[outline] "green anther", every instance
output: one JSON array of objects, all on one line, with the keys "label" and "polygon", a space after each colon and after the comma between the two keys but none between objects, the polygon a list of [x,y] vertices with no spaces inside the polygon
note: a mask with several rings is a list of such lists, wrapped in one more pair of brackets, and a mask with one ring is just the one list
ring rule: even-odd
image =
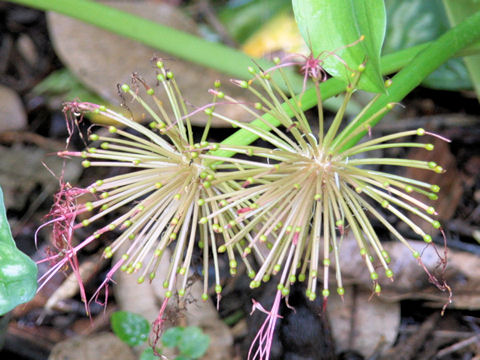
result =
[{"label": "green anther", "polygon": [[115,133],[117,132],[117,128],[114,126],[109,126],[109,132],[111,133]]},{"label": "green anther", "polygon": [[131,233],[133,234],[131,234],[128,236],[129,240],[134,240],[135,238],[135,234]]},{"label": "green anther", "polygon": [[197,202],[198,206],[203,206],[205,203],[205,199],[199,199]]},{"label": "green anther", "polygon": [[101,206],[101,210],[104,211],[108,209],[109,207],[109,205],[108,204],[104,204]]},{"label": "green anther", "polygon": [[273,272],[276,273],[280,271],[281,269],[281,265],[279,264],[275,264],[273,268]]},{"label": "green anther", "polygon": [[247,255],[249,255],[251,252],[251,248],[250,247],[246,247],[244,250],[244,254]]},{"label": "green anther", "polygon": [[176,217],[173,217],[170,222],[171,225],[177,225],[179,221],[180,220]]},{"label": "green anther", "polygon": [[247,155],[249,156],[253,156],[254,152],[253,149],[249,148],[247,150]]},{"label": "green anther", "polygon": [[377,283],[375,286],[375,291],[374,289],[375,293],[379,294],[380,292],[381,294],[381,288],[380,284]]},{"label": "green anther", "polygon": [[131,265],[129,265],[126,271],[127,274],[132,274],[134,270],[133,266]]},{"label": "green anther", "polygon": [[163,74],[158,74],[157,76],[157,80],[161,82],[164,82],[165,80],[165,78]]},{"label": "green anther", "polygon": [[256,71],[252,66],[248,66],[247,70],[248,70],[249,73],[253,75],[254,73],[255,75]]},{"label": "green anther", "polygon": [[394,82],[390,79],[387,79],[384,83],[386,88],[390,87],[393,83]]},{"label": "green anther", "polygon": [[390,264],[391,259],[387,251],[383,250],[381,252],[382,256],[388,264],[389,262]]},{"label": "green anther", "polygon": [[231,268],[236,268],[238,265],[236,260],[230,260],[229,265]]},{"label": "green anther", "polygon": [[209,297],[208,298],[208,294],[204,293],[201,295],[201,299],[204,301],[207,301]]},{"label": "green anther", "polygon": [[217,93],[217,97],[220,99],[223,99],[225,95],[224,92],[220,91]]},{"label": "green anther", "polygon": [[208,108],[204,110],[204,113],[209,116],[211,116],[213,114],[213,110],[212,108]]},{"label": "green anther", "polygon": [[123,92],[127,93],[130,89],[130,88],[127,84],[123,84],[122,86],[121,84],[121,88]]},{"label": "green anther", "polygon": [[185,294],[185,289],[181,289],[178,291],[178,295],[181,297],[183,297]]},{"label": "green anther", "polygon": [[386,105],[386,109],[388,110],[392,110],[394,108],[395,104],[393,103],[389,103]]},{"label": "green anther", "polygon": [[211,182],[209,181],[205,181],[201,184],[203,184],[203,187],[207,189],[211,187]]},{"label": "green anther", "polygon": [[157,123],[155,121],[151,121],[149,124],[149,126],[151,129],[155,129],[157,127]]},{"label": "green anther", "polygon": [[191,158],[194,159],[198,158],[199,154],[198,156],[198,152],[192,152],[191,154]]},{"label": "green anther", "polygon": [[98,180],[94,183],[98,186],[100,186],[104,184],[104,181],[102,180]]},{"label": "green anther", "polygon": [[173,79],[174,75],[171,71],[169,71],[166,73],[166,77],[169,79]]},{"label": "green anther", "polygon": [[314,200],[317,201],[321,199],[322,198],[321,194],[315,194],[314,196]]},{"label": "green anther", "polygon": [[252,209],[256,209],[260,206],[258,204],[254,203],[251,205],[251,206]]},{"label": "green anther", "polygon": [[126,272],[128,268],[128,266],[126,265],[122,265],[120,269],[122,272]]},{"label": "green anther", "polygon": [[180,275],[185,275],[186,273],[186,269],[185,267],[181,267],[178,272],[179,272]]},{"label": "green anther", "polygon": [[107,142],[103,142],[100,146],[102,149],[107,150],[109,149],[109,143]]},{"label": "green anther", "polygon": [[263,242],[267,241],[267,236],[264,235],[260,235],[259,239],[262,243]]},{"label": "green anther", "polygon": [[335,224],[337,227],[340,227],[344,225],[344,221],[342,220],[337,220]]},{"label": "green anther", "polygon": [[177,237],[177,233],[173,232],[172,232],[169,237],[171,240],[175,240]]},{"label": "green anther", "polygon": [[371,272],[370,276],[372,280],[378,280],[378,276],[379,277],[377,273],[375,272]]},{"label": "green anther", "polygon": [[413,187],[409,185],[407,185],[406,187],[405,185],[405,190],[407,193],[411,193],[413,191]]},{"label": "green anther", "polygon": [[172,291],[169,290],[165,292],[165,298],[170,298],[172,295]]},{"label": "green anther", "polygon": [[97,141],[99,138],[100,137],[96,134],[91,134],[89,137],[90,140],[93,141]]},{"label": "green anther", "polygon": [[[229,203],[225,200],[221,200],[219,203],[220,206],[223,207],[227,206],[228,204]],[[236,224],[234,220],[230,220],[229,223],[231,224],[233,221],[233,225],[232,226]]]},{"label": "green anther", "polygon": [[300,190],[300,184],[296,183],[293,185],[294,189],[298,190],[299,188]]},{"label": "green anther", "polygon": [[137,280],[138,285],[139,284],[142,284],[144,281],[145,280],[144,276],[140,276]]},{"label": "green anther", "polygon": [[338,295],[343,296],[345,293],[345,289],[342,287],[338,287],[337,290]]},{"label": "green anther", "polygon": [[384,183],[382,184],[384,188],[388,188],[390,185],[391,184],[387,181],[384,181],[386,182],[382,182]]},{"label": "green anther", "polygon": [[440,187],[437,185],[431,185],[430,188],[430,190],[436,193],[438,193],[440,191]]},{"label": "green anther", "polygon": [[133,165],[138,166],[141,162],[141,161],[137,159],[138,160],[134,160],[132,161]]},{"label": "green anther", "polygon": [[329,296],[330,295],[330,291],[327,289],[323,289],[322,292],[322,296],[325,298]]},{"label": "green anther", "polygon": [[427,213],[431,215],[435,214],[435,210],[434,207],[428,207],[426,211]]},{"label": "green anther", "polygon": [[435,172],[439,174],[444,172],[444,170],[442,166],[437,166],[433,169],[434,171]]},{"label": "green anther", "polygon": [[123,254],[122,256],[122,260],[126,261],[127,259],[128,261],[129,255],[127,254]]},{"label": "green anther", "polygon": [[100,112],[101,111],[97,108],[93,111],[95,114],[99,114]]},{"label": "green anther", "polygon": [[289,233],[292,231],[293,227],[290,225],[289,224],[286,228],[286,232]]},{"label": "green anther", "polygon": [[310,274],[311,278],[316,278],[317,276],[318,275],[316,270],[312,270]]},{"label": "green anther", "polygon": [[289,280],[291,284],[295,283],[296,281],[297,280],[295,275],[293,274],[289,276]]},{"label": "green anther", "polygon": [[310,289],[307,288],[306,292],[305,290],[305,294],[308,298],[309,297],[311,293],[312,293]]},{"label": "green anther", "polygon": [[385,272],[386,277],[388,278],[392,278],[394,275],[392,270],[390,269],[386,269]]},{"label": "green anther", "polygon": [[249,86],[247,81],[241,81],[239,84],[241,88],[245,88],[245,89],[249,87]]},{"label": "green anther", "polygon": [[357,69],[360,73],[361,72],[365,71],[366,65],[365,67],[365,63],[364,65],[363,63],[359,65]]},{"label": "green anther", "polygon": [[441,223],[438,221],[434,221],[433,220],[432,225],[435,229],[439,229],[441,227]]},{"label": "green anther", "polygon": [[434,169],[437,165],[435,162],[431,161],[427,163],[427,165],[430,169]]},{"label": "green anther", "polygon": [[329,259],[324,259],[323,262],[324,267],[325,266],[329,266],[331,262],[330,261]]},{"label": "green anther", "polygon": [[[215,143],[210,146],[213,148],[211,149],[215,151],[219,149],[220,145],[217,143]],[[211,169],[214,170],[216,169],[216,166],[215,164],[213,164],[212,163]],[[213,165],[214,165],[215,165],[214,167]]]},{"label": "green anther", "polygon": [[229,271],[231,275],[236,275],[237,273],[237,269],[235,268],[230,268]]},{"label": "green anther", "polygon": [[103,199],[105,199],[109,197],[109,193],[108,192],[104,192],[99,196]]},{"label": "green anther", "polygon": [[429,151],[430,151],[434,150],[434,145],[430,143],[429,144],[425,144],[425,149]]},{"label": "green anther", "polygon": [[222,286],[218,284],[215,286],[215,292],[218,294],[220,294],[222,290]]},{"label": "green anther", "polygon": [[251,269],[248,273],[248,277],[252,279],[256,276],[256,272],[252,270]]},{"label": "green anther", "polygon": [[280,64],[281,60],[280,58],[276,56],[276,57],[273,58],[273,63],[276,65]]},{"label": "green anther", "polygon": [[156,275],[155,272],[151,272],[149,275],[149,279],[152,280],[154,279]]},{"label": "green anther", "polygon": [[210,143],[206,141],[202,141],[200,144],[200,146],[204,148],[208,146],[209,144]]},{"label": "green anther", "polygon": [[153,95],[154,93],[154,89],[152,88],[148,88],[150,89],[146,89],[148,90],[146,91],[148,95]]},{"label": "green anther", "polygon": [[164,185],[160,182],[157,182],[154,184],[155,188],[159,189]]},{"label": "green anther", "polygon": [[304,282],[306,278],[306,275],[304,274],[300,274],[298,277],[298,281],[300,282]]},{"label": "green anther", "polygon": [[425,135],[425,130],[422,128],[418,128],[416,132],[416,133],[418,136],[422,136]]},{"label": "green anther", "polygon": [[164,63],[161,61],[157,61],[156,64],[157,67],[161,69],[164,67]]},{"label": "green anther", "polygon": [[249,285],[250,288],[253,289],[259,287],[259,281],[251,281]]},{"label": "green anther", "polygon": [[132,221],[130,220],[126,220],[125,222],[124,220],[123,226],[128,228],[129,227],[132,225]]},{"label": "green anther", "polygon": [[203,241],[199,241],[198,243],[198,247],[201,249],[205,248],[204,247],[204,242]]},{"label": "green anther", "polygon": [[387,200],[383,200],[381,203],[381,205],[383,208],[387,208],[389,206],[389,202]]},{"label": "green anther", "polygon": [[262,279],[263,282],[267,283],[270,279],[270,275],[266,274],[268,275],[264,275]]},{"label": "green anther", "polygon": [[164,289],[168,288],[169,284],[170,283],[166,280],[165,280],[162,285]]},{"label": "green anther", "polygon": [[418,251],[414,251],[412,254],[415,259],[418,259],[420,257],[420,253]]},{"label": "green anther", "polygon": [[433,193],[429,193],[428,196],[429,199],[432,200],[438,200],[438,195],[437,195]]},{"label": "green anther", "polygon": [[288,296],[289,294],[289,289],[287,288],[283,288],[281,291],[282,295],[284,296]]},{"label": "green anther", "polygon": [[260,102],[256,102],[254,105],[254,106],[256,110],[260,110],[264,107],[263,106]]},{"label": "green anther", "polygon": [[113,223],[112,223],[108,225],[108,229],[111,231],[113,231],[116,227],[117,226]]},{"label": "green anther", "polygon": [[106,111],[106,107],[104,105],[100,105],[102,106],[99,106],[99,110],[102,111]]},{"label": "green anther", "polygon": [[83,162],[81,163],[84,168],[87,168],[91,166],[91,162],[87,160],[83,160],[85,161],[81,161]]},{"label": "green anther", "polygon": [[89,226],[90,223],[89,220],[86,219],[82,221],[82,225],[85,227]]},{"label": "green anther", "polygon": [[93,204],[91,203],[93,202],[87,202],[86,204],[85,202],[85,207],[87,210],[88,211],[92,211],[94,208]]},{"label": "green anther", "polygon": [[423,240],[427,243],[431,243],[432,241],[432,237],[430,235],[426,234],[423,236]]},{"label": "green anther", "polygon": [[179,193],[178,193],[174,195],[174,199],[177,200],[179,200],[181,198],[181,194]]},{"label": "green anther", "polygon": [[314,301],[316,298],[316,294],[312,292],[311,292],[309,297],[308,295],[308,297],[310,301]]},{"label": "green anther", "polygon": [[215,179],[215,176],[212,174],[208,174],[206,178],[207,181],[211,181]]},{"label": "green anther", "polygon": [[300,226],[296,226],[295,228],[295,232],[297,233],[301,232],[302,228]]},{"label": "green anther", "polygon": [[220,245],[222,246],[218,247],[217,251],[220,253],[224,253],[226,250],[227,249],[225,245]]},{"label": "green anther", "polygon": [[271,250],[273,247],[273,243],[269,242],[266,242],[266,245],[267,249]]},{"label": "green anther", "polygon": [[362,193],[362,188],[360,187],[356,187],[355,190],[358,194]]}]

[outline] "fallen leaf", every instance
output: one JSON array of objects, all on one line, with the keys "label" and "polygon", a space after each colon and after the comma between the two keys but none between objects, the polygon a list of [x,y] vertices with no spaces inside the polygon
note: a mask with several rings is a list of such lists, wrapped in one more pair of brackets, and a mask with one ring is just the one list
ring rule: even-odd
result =
[{"label": "fallen leaf", "polygon": [[[66,66],[89,88],[112,104],[118,104],[121,100],[118,95],[117,84],[130,83],[132,73],[137,73],[152,85],[155,84],[155,69],[150,61],[154,56],[164,59],[169,69],[177,75],[176,79],[186,101],[194,106],[201,106],[212,102],[212,96],[207,91],[217,79],[221,81],[223,91],[231,95],[240,101],[246,101],[246,92],[232,84],[229,77],[206,68],[177,59],[173,59],[168,54],[164,54],[137,42],[108,32],[65,16],[54,13],[47,13],[49,29],[54,46],[58,55]],[[123,1],[121,2],[103,2],[108,5],[193,34],[198,34],[196,24],[177,8],[166,4],[155,2]],[[135,119],[143,120],[145,111],[140,105],[128,101],[127,105],[132,112]],[[246,120],[245,114],[240,107],[230,107],[223,109],[229,117]],[[211,125],[215,126],[226,127],[227,123],[214,118]],[[207,118],[197,118],[191,121],[197,125],[204,125]]]},{"label": "fallen leaf", "polygon": [[16,130],[20,130],[25,128],[27,124],[27,116],[21,100],[18,94],[10,88],[0,85],[0,132]]}]

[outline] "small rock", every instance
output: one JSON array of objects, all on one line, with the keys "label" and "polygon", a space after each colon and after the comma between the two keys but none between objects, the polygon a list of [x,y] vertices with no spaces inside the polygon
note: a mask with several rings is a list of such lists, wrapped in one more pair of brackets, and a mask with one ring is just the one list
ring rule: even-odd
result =
[{"label": "small rock", "polygon": [[26,127],[27,123],[27,116],[21,100],[18,94],[14,91],[7,87],[0,85],[0,132],[9,131],[20,130]]}]

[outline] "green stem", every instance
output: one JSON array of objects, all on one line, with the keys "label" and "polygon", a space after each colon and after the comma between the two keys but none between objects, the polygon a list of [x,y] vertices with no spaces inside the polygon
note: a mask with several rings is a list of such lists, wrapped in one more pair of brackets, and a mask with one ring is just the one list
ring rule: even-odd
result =
[{"label": "green stem", "polygon": [[[456,53],[480,40],[480,11],[479,11],[442,35],[425,49],[417,54],[414,59],[392,78],[393,84],[388,89],[388,93],[380,97],[376,102],[364,115],[355,128],[350,129],[353,131],[359,127],[375,113],[390,103],[395,103],[400,101],[417,86],[431,73],[450,58],[454,57]],[[363,131],[344,146],[343,150],[347,149],[355,145],[368,131]],[[368,125],[373,126],[384,116],[380,116]]]},{"label": "green stem", "polygon": [[[219,43],[210,42],[196,36],[160,24],[99,3],[87,0],[7,0],[13,3],[19,4],[47,11],[54,11],[135,40],[176,57],[196,63],[239,78],[245,79],[250,77],[247,67],[253,65],[252,59],[242,52]],[[255,59],[256,63],[265,68],[273,67],[272,63],[262,59]],[[302,80],[299,76],[297,83],[301,91]]]}]

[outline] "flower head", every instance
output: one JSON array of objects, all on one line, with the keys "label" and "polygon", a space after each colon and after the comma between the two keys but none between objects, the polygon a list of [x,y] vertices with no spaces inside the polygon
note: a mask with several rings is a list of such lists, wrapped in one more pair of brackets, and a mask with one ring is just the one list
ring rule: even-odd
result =
[{"label": "flower head", "polygon": [[[374,293],[380,293],[378,266],[382,267],[386,277],[393,280],[394,275],[389,265],[390,258],[371,222],[371,218],[382,224],[392,235],[410,249],[413,257],[420,259],[420,254],[412,248],[402,234],[387,220],[386,215],[393,215],[405,223],[426,243],[432,243],[432,237],[409,218],[408,212],[429,222],[434,230],[442,226],[434,217],[436,213],[434,208],[413,196],[419,194],[430,200],[437,199],[438,186],[372,168],[379,165],[419,168],[440,173],[444,172],[442,167],[433,162],[394,158],[368,157],[369,153],[378,149],[419,147],[431,152],[433,145],[408,141],[398,142],[402,138],[430,136],[439,136],[420,129],[373,138],[349,148],[347,144],[369,128],[376,119],[393,108],[392,102],[364,121],[360,122],[367,109],[375,102],[376,98],[355,118],[347,126],[343,126],[345,109],[365,66],[361,65],[352,75],[352,81],[347,90],[344,102],[327,129],[323,116],[318,79],[314,78],[319,104],[318,131],[314,131],[300,105],[302,100],[290,92],[285,94],[272,78],[269,71],[250,70],[254,77],[251,81],[237,83],[259,97],[253,108],[238,104],[262,121],[265,114],[274,118],[281,124],[278,129],[270,125],[271,133],[253,124],[244,124],[215,112],[213,115],[256,134],[270,144],[272,148],[248,147],[248,155],[269,159],[267,164],[260,161],[246,165],[243,172],[235,172],[243,187],[218,197],[232,204],[239,199],[249,199],[253,205],[238,212],[236,223],[249,222],[245,229],[255,233],[243,255],[248,256],[249,248],[264,243],[269,250],[260,268],[251,282],[252,289],[279,273],[278,288],[284,296],[288,296],[290,286],[297,281],[307,281],[307,297],[313,300],[317,295],[317,279],[322,279],[323,287],[321,294],[325,300],[330,295],[329,276],[333,269],[336,279],[336,291],[342,297],[344,293],[339,257],[341,244],[347,231],[352,233],[372,279]],[[245,153],[245,148],[230,146],[231,150]],[[232,243],[241,239],[239,235],[232,238]],[[236,100],[225,96],[231,103]]]},{"label": "flower head", "polygon": [[[217,249],[227,252],[231,273],[236,274],[237,264],[235,253],[244,253],[241,243],[225,246],[242,227],[234,221],[237,209],[249,205],[245,201],[219,212],[219,208],[226,204],[206,200],[237,187],[233,182],[218,180],[213,162],[207,155],[209,151],[218,149],[220,145],[206,142],[208,129],[204,133],[200,141],[194,143],[194,136],[185,104],[177,87],[173,74],[164,68],[162,61],[156,63],[159,72],[157,79],[169,101],[169,109],[156,97],[155,90],[147,85],[145,81],[135,76],[134,84],[143,84],[147,95],[151,97],[156,105],[155,111],[138,95],[139,89],[124,84],[119,89],[140,103],[153,121],[146,127],[123,115],[102,106],[85,102],[72,102],[65,105],[66,113],[78,116],[88,113],[100,114],[120,125],[89,135],[91,143],[85,151],[63,151],[58,154],[64,157],[80,157],[84,168],[103,167],[129,170],[118,175],[96,180],[84,189],[62,192],[69,195],[68,206],[56,206],[50,214],[55,227],[63,230],[57,235],[63,238],[70,237],[76,229],[97,226],[96,230],[77,245],[50,258],[60,263],[43,278],[47,280],[61,266],[71,261],[81,249],[108,233],[114,233],[114,240],[104,249],[103,256],[110,259],[117,251],[122,251],[121,258],[113,266],[102,285],[107,286],[117,270],[136,275],[139,283],[154,278],[161,258],[168,246],[173,252],[168,273],[161,274],[168,299],[177,287],[179,297],[184,295],[191,272],[196,270],[192,264],[195,251],[200,251],[203,256],[204,291],[202,298],[206,300],[209,281],[209,261],[213,257],[215,290],[219,299],[221,291]],[[86,193],[92,194],[93,200],[84,203],[75,201]],[[210,120],[213,109],[209,107],[205,112]],[[247,259],[243,258],[248,270],[253,271]],[[82,215],[82,221],[78,220],[78,215]]]}]

